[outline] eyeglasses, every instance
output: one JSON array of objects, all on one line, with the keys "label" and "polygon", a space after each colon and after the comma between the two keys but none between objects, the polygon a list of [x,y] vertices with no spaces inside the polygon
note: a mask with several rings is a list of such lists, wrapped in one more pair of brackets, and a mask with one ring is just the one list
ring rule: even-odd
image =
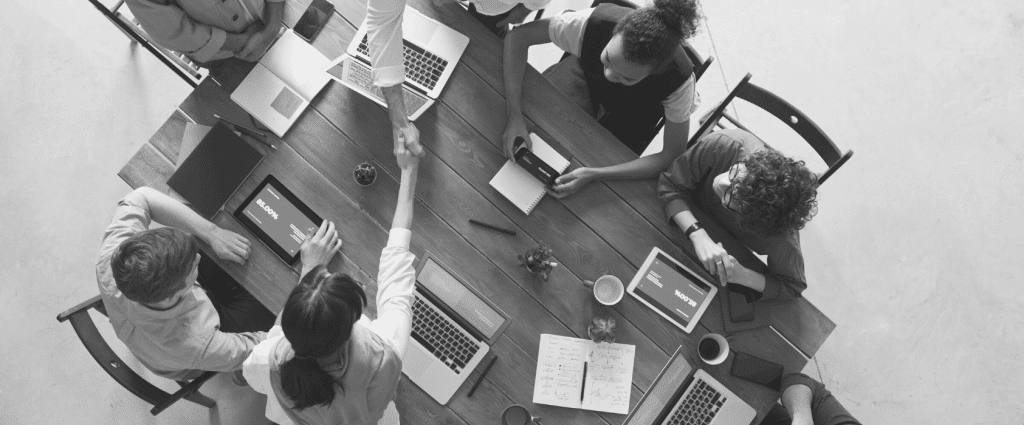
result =
[{"label": "eyeglasses", "polygon": [[730,184],[723,193],[722,202],[726,209],[738,214],[740,212],[732,205],[734,200],[734,194],[739,174],[740,167],[736,165],[730,168],[728,176]]}]

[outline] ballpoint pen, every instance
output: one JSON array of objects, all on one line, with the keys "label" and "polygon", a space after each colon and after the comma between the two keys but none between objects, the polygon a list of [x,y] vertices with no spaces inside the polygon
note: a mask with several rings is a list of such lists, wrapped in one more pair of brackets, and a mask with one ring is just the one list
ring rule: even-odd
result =
[{"label": "ballpoint pen", "polygon": [[240,132],[256,139],[262,143],[276,150],[278,148],[266,140],[266,134],[262,132],[252,129],[222,117],[218,114],[214,114],[214,117],[232,126],[236,130]]}]

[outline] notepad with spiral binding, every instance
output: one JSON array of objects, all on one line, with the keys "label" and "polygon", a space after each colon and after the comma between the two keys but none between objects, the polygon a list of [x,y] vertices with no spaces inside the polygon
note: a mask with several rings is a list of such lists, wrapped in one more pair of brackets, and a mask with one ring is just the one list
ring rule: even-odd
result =
[{"label": "notepad with spiral binding", "polygon": [[[489,183],[495,189],[528,215],[546,194],[545,186],[542,182],[511,160],[509,159]],[[532,153],[542,160],[558,172],[563,173],[571,163],[535,134],[531,133]]]}]

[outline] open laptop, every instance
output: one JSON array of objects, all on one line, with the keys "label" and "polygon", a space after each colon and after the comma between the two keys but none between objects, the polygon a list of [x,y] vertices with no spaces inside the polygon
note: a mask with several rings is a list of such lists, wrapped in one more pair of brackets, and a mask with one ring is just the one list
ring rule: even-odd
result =
[{"label": "open laptop", "polygon": [[509,317],[439,262],[429,252],[424,254],[417,267],[417,276],[413,307],[413,323],[411,337],[403,363],[403,373],[439,403],[443,405],[447,403],[489,351],[490,347],[510,324]]},{"label": "open laptop", "polygon": [[[403,21],[404,60],[406,73],[403,88],[405,106],[411,120],[415,120],[435,102],[469,43],[468,37],[422,14],[411,7],[406,6]],[[379,87],[374,86],[371,72],[372,68],[367,37],[367,25],[365,20],[355,35],[346,53],[326,67],[325,71],[338,81],[357,92],[386,107],[385,97]]]},{"label": "open laptop", "polygon": [[662,316],[688,333],[693,330],[717,293],[717,287],[655,246],[627,288],[627,292]]},{"label": "open laptop", "polygon": [[703,370],[698,369],[693,374],[693,368],[682,354],[682,345],[675,352],[644,395],[623,423],[625,425],[745,425],[751,423],[756,416],[756,411],[717,380]]}]

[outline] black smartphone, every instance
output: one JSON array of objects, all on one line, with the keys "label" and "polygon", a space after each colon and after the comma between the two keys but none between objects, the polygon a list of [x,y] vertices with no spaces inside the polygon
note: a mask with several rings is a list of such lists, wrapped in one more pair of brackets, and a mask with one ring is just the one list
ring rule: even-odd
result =
[{"label": "black smartphone", "polygon": [[730,319],[734,322],[743,322],[755,320],[755,311],[752,297],[743,290],[748,288],[733,284],[728,284],[726,290],[728,297],[729,311]]},{"label": "black smartphone", "polygon": [[783,366],[767,360],[745,353],[737,351],[731,369],[731,373],[735,376],[761,384],[778,391],[781,385],[781,378],[784,370]]},{"label": "black smartphone", "polygon": [[293,28],[294,32],[307,41],[312,42],[315,37],[323,28],[336,7],[328,0],[313,0]]},{"label": "black smartphone", "polygon": [[[560,175],[556,170],[539,158],[523,145],[515,153],[514,157],[516,163],[547,186],[552,186],[555,182],[556,178]],[[517,138],[516,144],[517,146],[522,138]]]}]

